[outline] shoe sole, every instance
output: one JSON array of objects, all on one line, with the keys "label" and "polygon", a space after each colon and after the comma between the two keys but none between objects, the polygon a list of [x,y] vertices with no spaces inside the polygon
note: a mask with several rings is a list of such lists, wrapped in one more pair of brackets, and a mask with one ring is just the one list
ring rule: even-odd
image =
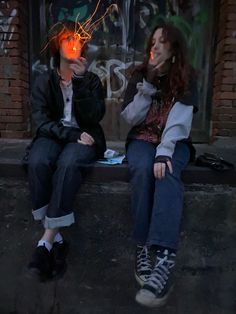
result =
[{"label": "shoe sole", "polygon": [[148,298],[147,296],[143,296],[141,293],[137,293],[135,298],[136,302],[144,306],[152,308],[159,307],[161,307],[165,305],[169,296],[173,290],[174,287],[172,286],[167,294],[162,298]]}]

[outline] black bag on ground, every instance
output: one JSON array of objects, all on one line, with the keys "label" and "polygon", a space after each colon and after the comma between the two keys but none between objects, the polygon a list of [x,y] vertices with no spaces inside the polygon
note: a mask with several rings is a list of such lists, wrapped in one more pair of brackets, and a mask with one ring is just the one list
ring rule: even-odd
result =
[{"label": "black bag on ground", "polygon": [[195,165],[201,167],[208,167],[214,170],[219,171],[233,170],[235,168],[233,164],[214,154],[210,153],[205,153],[202,155],[198,156],[195,162]]}]

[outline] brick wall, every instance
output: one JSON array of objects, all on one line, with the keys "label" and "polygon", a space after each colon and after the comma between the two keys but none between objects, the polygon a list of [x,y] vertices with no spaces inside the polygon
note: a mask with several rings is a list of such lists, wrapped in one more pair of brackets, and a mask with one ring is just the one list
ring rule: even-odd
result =
[{"label": "brick wall", "polygon": [[215,71],[214,89],[212,115],[212,137],[224,136],[231,137],[236,136],[236,0],[221,0],[220,9],[220,14],[218,24],[218,29]]},{"label": "brick wall", "polygon": [[0,56],[0,137],[11,138],[21,138],[29,136],[28,127],[29,115],[28,104],[29,82],[28,41],[27,43],[28,33],[28,14],[27,1],[22,0],[18,1],[11,0],[7,1],[0,1]]}]

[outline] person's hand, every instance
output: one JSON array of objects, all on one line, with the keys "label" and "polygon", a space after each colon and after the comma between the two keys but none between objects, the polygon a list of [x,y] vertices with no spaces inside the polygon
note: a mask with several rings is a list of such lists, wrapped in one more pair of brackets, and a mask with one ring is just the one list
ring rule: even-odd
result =
[{"label": "person's hand", "polygon": [[75,75],[79,76],[83,76],[86,70],[87,60],[85,58],[81,57],[77,58],[79,59],[75,59],[71,60],[70,69],[72,69]]},{"label": "person's hand", "polygon": [[85,132],[84,132],[80,135],[80,139],[77,140],[78,143],[85,145],[89,145],[89,146],[93,145],[95,141],[94,140],[92,136]]},{"label": "person's hand", "polygon": [[165,156],[160,156],[156,157],[153,170],[154,171],[154,175],[156,179],[161,179],[165,177],[166,172],[166,168],[168,168],[170,173],[171,173],[172,175],[173,171],[171,160],[169,157]]}]

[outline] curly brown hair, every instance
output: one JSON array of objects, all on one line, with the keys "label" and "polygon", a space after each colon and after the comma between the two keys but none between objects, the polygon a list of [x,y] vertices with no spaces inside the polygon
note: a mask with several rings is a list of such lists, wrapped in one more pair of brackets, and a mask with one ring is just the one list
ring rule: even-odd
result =
[{"label": "curly brown hair", "polygon": [[164,89],[168,92],[167,93],[164,98],[168,102],[175,98],[175,99],[181,97],[188,92],[189,85],[192,78],[195,74],[194,70],[188,61],[187,54],[187,46],[184,38],[180,30],[171,24],[166,23],[157,25],[153,30],[147,44],[146,55],[142,64],[136,69],[143,72],[144,76],[146,75],[147,67],[151,49],[152,45],[152,40],[153,36],[157,29],[161,28],[162,32],[163,42],[169,42],[172,50],[175,61],[171,65],[168,74],[168,88]]}]

